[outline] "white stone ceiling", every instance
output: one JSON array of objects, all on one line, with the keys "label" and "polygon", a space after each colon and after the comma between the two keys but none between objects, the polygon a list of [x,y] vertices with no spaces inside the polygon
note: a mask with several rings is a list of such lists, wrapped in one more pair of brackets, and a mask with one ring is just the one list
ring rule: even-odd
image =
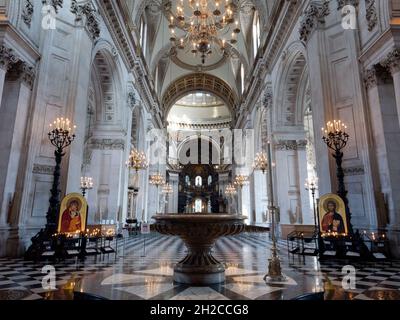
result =
[{"label": "white stone ceiling", "polygon": [[267,20],[268,12],[276,0],[234,0],[238,6],[239,10],[238,19],[240,23],[241,32],[238,36],[238,40],[237,44],[233,45],[225,56],[215,49],[212,54],[203,66],[199,58],[194,57],[192,53],[183,51],[175,52],[171,50],[169,24],[168,17],[164,8],[168,1],[171,1],[173,8],[176,8],[176,0],[145,0],[138,1],[126,0],[131,11],[132,20],[134,25],[139,29],[140,19],[143,16],[147,24],[148,32],[148,46],[146,57],[147,63],[156,83],[157,91],[161,102],[165,90],[177,79],[189,74],[201,72],[207,73],[220,78],[228,84],[238,97],[240,92],[238,77],[240,74],[240,67],[243,63],[247,74],[253,62],[251,52],[251,47],[252,23],[255,10],[259,12],[261,23],[264,26]]}]

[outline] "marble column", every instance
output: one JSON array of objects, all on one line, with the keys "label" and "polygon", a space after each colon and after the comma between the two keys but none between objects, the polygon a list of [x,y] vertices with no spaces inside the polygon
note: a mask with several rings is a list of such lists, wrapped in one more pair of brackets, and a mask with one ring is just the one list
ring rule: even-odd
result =
[{"label": "marble column", "polygon": [[3,199],[1,211],[7,214],[6,221],[2,220],[2,224],[7,223],[11,229],[7,242],[7,254],[15,256],[22,253],[24,248],[23,240],[24,234],[23,229],[25,212],[21,211],[21,204],[25,178],[27,158],[27,138],[26,131],[29,127],[28,123],[33,81],[34,83],[34,68],[21,61],[14,65],[7,75],[4,87],[0,121],[0,131],[2,138],[0,143],[2,163],[6,158],[8,161],[6,172],[2,175],[2,179],[5,183],[3,191]]},{"label": "marble column", "polygon": [[400,124],[400,49],[394,49],[389,53],[385,59],[381,64],[389,69],[393,79],[394,90],[395,94],[398,119],[398,120]]},{"label": "marble column", "polygon": [[[16,175],[17,171],[13,173],[9,172],[9,166],[12,165],[12,155],[20,157],[19,152],[22,150],[13,150],[13,134],[17,133],[17,136],[14,141],[20,141],[24,131],[17,132],[14,129],[21,129],[14,126],[19,125],[16,121],[18,101],[18,88],[13,88],[12,92],[9,91],[11,84],[6,85],[6,76],[8,71],[18,60],[13,50],[1,44],[0,49],[0,104],[0,131],[2,138],[0,142],[0,146],[2,151],[0,154],[0,227],[6,225],[7,220],[7,216],[9,212],[9,205],[12,201],[14,191],[8,190],[11,187],[7,187],[10,174]],[[12,106],[10,103],[10,99],[14,98],[12,102]],[[16,177],[13,180],[15,185]],[[26,125],[26,121],[21,123]],[[16,96],[13,97],[13,92]]]},{"label": "marble column", "polygon": [[[314,134],[316,140],[321,139],[321,133],[320,129],[332,115],[329,87],[329,81],[330,73],[327,67],[325,58],[328,54],[324,45],[324,21],[329,12],[328,3],[311,3],[308,9],[304,13],[300,25],[300,39],[304,42],[306,50],[307,56],[310,80]],[[316,143],[315,148],[317,163],[317,172],[319,180],[319,186],[320,194],[330,193],[332,189],[331,175],[329,170],[331,161],[326,146],[322,143]]]},{"label": "marble column", "polygon": [[66,186],[66,193],[75,192],[79,191],[80,185],[81,168],[83,161],[85,132],[86,128],[86,123],[88,99],[88,90],[90,78],[90,74],[92,63],[92,55],[93,43],[95,36],[92,29],[88,28],[87,19],[81,12],[74,12],[76,15],[75,43],[74,44],[74,68],[71,72],[71,86],[69,100],[69,104],[70,108],[67,113],[73,121],[76,126],[76,138],[70,147],[67,160],[68,162]]},{"label": "marble column", "polygon": [[[365,80],[368,92],[369,108],[371,119],[373,137],[380,185],[381,195],[380,200],[378,222],[382,228],[389,222],[389,228],[399,230],[400,220],[400,181],[398,178],[400,175],[400,163],[398,160],[400,149],[400,128],[398,119],[399,115],[398,110],[398,95],[396,92],[400,87],[396,88],[394,77],[392,82],[385,69],[377,67],[373,67],[367,70]],[[388,209],[388,216],[385,215],[385,210],[384,198]]]}]

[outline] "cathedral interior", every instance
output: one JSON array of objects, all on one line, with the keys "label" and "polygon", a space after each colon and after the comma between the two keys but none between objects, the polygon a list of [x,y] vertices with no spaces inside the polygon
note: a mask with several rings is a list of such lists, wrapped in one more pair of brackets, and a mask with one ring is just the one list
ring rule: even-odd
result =
[{"label": "cathedral interior", "polygon": [[330,300],[400,300],[400,65],[400,0],[0,0],[0,300]]}]

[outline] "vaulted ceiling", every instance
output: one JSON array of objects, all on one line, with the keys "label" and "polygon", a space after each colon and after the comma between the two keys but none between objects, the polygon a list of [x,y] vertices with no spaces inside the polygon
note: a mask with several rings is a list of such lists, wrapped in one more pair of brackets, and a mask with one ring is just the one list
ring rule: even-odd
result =
[{"label": "vaulted ceiling", "polygon": [[[236,44],[227,43],[227,49],[223,52],[215,49],[203,65],[200,58],[196,57],[187,50],[176,50],[171,45],[169,24],[170,13],[167,9],[171,7],[176,8],[178,0],[143,0],[139,1],[125,0],[131,12],[132,23],[139,32],[141,19],[145,21],[147,28],[147,45],[145,49],[145,55],[146,61],[153,78],[160,101],[164,101],[163,97],[174,82],[191,74],[205,73],[215,77],[219,78],[231,88],[232,96],[239,98],[241,94],[240,83],[240,70],[242,64],[247,75],[253,63],[252,34],[252,27],[255,11],[260,16],[261,31],[266,24],[270,12],[276,0],[233,0],[239,10],[237,18],[241,31],[238,35]],[[196,88],[200,90],[207,88]]]}]

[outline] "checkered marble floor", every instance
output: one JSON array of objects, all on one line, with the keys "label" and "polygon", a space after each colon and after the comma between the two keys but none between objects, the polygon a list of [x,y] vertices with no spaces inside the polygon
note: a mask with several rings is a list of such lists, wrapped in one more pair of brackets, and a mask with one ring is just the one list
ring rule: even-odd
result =
[{"label": "checkered marble floor", "polygon": [[[270,253],[271,243],[267,233],[244,233],[240,235],[222,238],[217,241],[213,255],[226,266],[226,282],[219,285],[204,287],[193,287],[177,284],[172,281],[173,265],[185,256],[186,249],[182,241],[176,237],[169,237],[153,233],[149,235],[140,235],[119,241],[117,254],[88,257],[84,262],[74,259],[56,263],[48,262],[37,263],[17,258],[0,258],[0,299],[70,299],[73,288],[112,299],[234,299],[290,299],[305,293],[322,291],[328,278],[330,283],[331,293],[328,299],[400,299],[400,261],[372,262],[357,262],[329,261],[319,262],[316,257],[305,257],[288,255],[285,241],[278,242],[278,246],[283,272],[287,278],[286,282],[268,285],[262,280],[267,268],[267,263]],[[347,264],[353,265],[356,270],[356,289],[342,290],[342,267]],[[46,265],[54,266],[56,273],[56,290],[43,289],[42,281],[45,274],[42,268]]]}]

